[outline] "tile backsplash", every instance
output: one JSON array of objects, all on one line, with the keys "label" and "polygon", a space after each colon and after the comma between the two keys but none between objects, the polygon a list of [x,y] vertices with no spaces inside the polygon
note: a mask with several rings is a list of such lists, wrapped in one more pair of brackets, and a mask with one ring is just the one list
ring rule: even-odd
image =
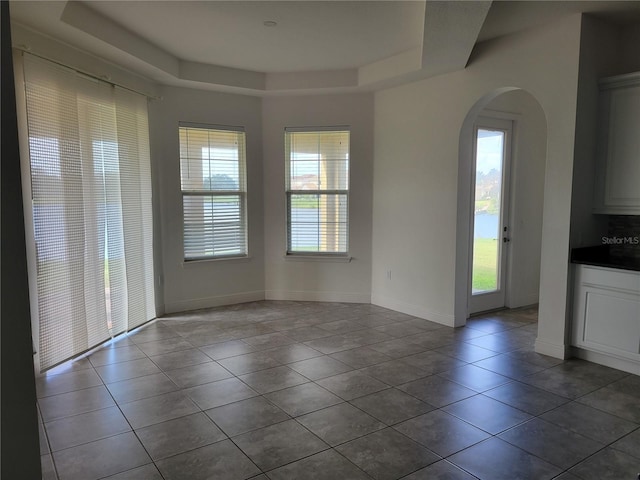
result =
[{"label": "tile backsplash", "polygon": [[608,237],[607,241],[610,246],[610,254],[617,256],[631,257],[640,259],[640,216],[624,215],[610,215],[608,223]]}]

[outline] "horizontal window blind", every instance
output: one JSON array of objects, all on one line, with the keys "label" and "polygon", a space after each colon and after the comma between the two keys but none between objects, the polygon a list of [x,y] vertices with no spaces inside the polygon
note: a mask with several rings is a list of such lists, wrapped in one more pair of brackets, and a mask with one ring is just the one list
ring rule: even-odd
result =
[{"label": "horizontal window blind", "polygon": [[40,368],[44,370],[97,345],[117,334],[135,327],[155,317],[152,250],[151,187],[146,97],[83,76],[72,70],[26,54],[24,58],[24,66],[32,193],[33,223],[36,250],[39,344],[38,353]]},{"label": "horizontal window blind", "polygon": [[336,130],[326,129],[318,130],[286,129],[285,136],[287,206],[288,216],[287,228],[288,234],[288,254],[347,254],[348,250],[349,161],[350,131],[342,129]]},{"label": "horizontal window blind", "polygon": [[244,131],[190,125],[179,126],[181,184],[183,204],[184,256],[186,261],[212,258],[242,256],[247,256],[246,185],[246,168],[245,135]]}]

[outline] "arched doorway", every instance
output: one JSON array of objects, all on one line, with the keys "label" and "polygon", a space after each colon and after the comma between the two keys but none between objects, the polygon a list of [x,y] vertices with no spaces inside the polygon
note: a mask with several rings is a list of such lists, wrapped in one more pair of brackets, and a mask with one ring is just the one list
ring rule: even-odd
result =
[{"label": "arched doorway", "polygon": [[[536,98],[524,90],[512,87],[505,87],[488,93],[478,100],[468,113],[462,125],[459,142],[457,229],[456,241],[455,318],[456,326],[464,325],[471,311],[471,300],[474,293],[473,284],[474,247],[479,248],[474,236],[474,218],[477,207],[475,195],[476,189],[476,149],[479,118],[499,121],[511,125],[511,166],[511,175],[506,186],[510,193],[504,199],[508,207],[508,215],[504,216],[510,242],[492,250],[503,254],[505,264],[501,274],[504,289],[503,304],[497,306],[513,308],[538,303],[539,288],[544,182],[547,142],[547,130],[545,113]],[[502,242],[502,235],[493,241]]]}]

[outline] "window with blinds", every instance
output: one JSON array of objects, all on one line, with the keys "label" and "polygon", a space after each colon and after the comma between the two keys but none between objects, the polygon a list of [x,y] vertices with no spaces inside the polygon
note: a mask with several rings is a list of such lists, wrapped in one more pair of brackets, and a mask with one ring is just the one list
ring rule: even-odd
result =
[{"label": "window with blinds", "polygon": [[288,254],[323,254],[346,255],[348,251],[348,235],[349,165],[350,131],[344,128],[334,129],[285,129],[286,178]]},{"label": "window with blinds", "polygon": [[183,206],[184,255],[185,261],[230,257],[247,256],[245,132],[241,129],[182,124],[179,128],[181,183]]},{"label": "window with blinds", "polygon": [[35,324],[38,340],[37,354],[41,370],[45,370],[155,317],[150,163],[146,97],[82,75],[72,70],[25,53],[24,70],[31,181],[31,203],[37,284],[38,316]]}]

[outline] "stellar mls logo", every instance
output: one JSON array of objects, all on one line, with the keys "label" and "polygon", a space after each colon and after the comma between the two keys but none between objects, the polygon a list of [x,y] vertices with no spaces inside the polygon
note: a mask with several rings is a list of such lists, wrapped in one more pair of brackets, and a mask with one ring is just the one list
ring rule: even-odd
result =
[{"label": "stellar mls logo", "polygon": [[606,245],[640,245],[640,236],[611,237],[607,237],[603,236],[602,239],[602,243]]}]

